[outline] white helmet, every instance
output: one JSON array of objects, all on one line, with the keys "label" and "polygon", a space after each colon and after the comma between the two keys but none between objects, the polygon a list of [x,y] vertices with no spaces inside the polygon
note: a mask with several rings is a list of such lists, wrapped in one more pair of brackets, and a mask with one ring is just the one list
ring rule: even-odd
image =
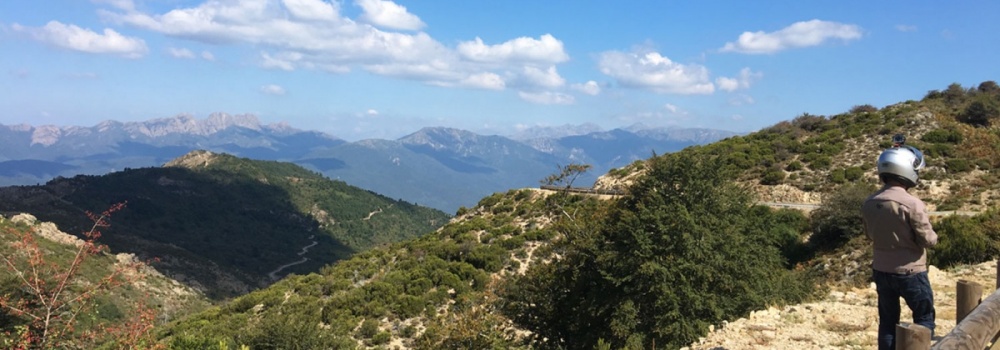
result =
[{"label": "white helmet", "polygon": [[880,177],[884,174],[894,175],[904,182],[907,187],[911,187],[917,184],[919,176],[918,171],[923,168],[925,164],[922,152],[911,146],[900,146],[887,149],[882,152],[877,161],[877,170]]}]

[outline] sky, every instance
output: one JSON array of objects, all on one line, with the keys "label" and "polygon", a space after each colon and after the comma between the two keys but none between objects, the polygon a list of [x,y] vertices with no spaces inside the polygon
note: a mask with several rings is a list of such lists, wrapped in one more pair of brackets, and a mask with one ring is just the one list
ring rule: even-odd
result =
[{"label": "sky", "polygon": [[944,90],[952,82],[971,88],[986,80],[1000,80],[1000,2],[987,0],[841,1],[653,1],[505,0],[501,1],[261,0],[0,0],[0,124],[92,126],[106,120],[141,121],[186,114],[202,120],[212,113],[253,114],[264,124],[285,122],[298,129],[317,130],[351,141],[369,138],[396,139],[426,127],[453,127],[487,135],[511,135],[528,128],[591,124],[607,129],[631,126],[705,128],[748,133],[806,113],[831,116],[864,104],[881,107],[909,100],[920,100],[930,90]]}]

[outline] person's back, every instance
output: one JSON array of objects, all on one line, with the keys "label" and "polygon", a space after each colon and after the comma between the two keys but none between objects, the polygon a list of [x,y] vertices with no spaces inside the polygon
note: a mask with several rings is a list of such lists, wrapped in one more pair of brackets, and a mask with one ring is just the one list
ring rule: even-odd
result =
[{"label": "person's back", "polygon": [[862,208],[864,230],[873,243],[873,257],[872,268],[879,271],[901,274],[910,274],[927,270],[925,247],[931,247],[937,243],[937,236],[930,225],[925,206],[921,200],[911,195],[901,186],[885,186],[866,200]]},{"label": "person's back", "polygon": [[916,186],[918,179],[918,171],[924,164],[923,154],[915,148],[898,144],[894,147],[883,151],[877,162],[879,178],[886,185],[863,202],[861,210],[864,232],[873,242],[873,279],[877,288],[879,319],[878,342],[880,350],[887,350],[895,348],[895,329],[900,317],[900,296],[905,300],[913,315],[913,322],[934,331],[936,313],[928,275],[925,248],[937,244],[937,236],[931,226],[924,202],[906,192],[908,188]]}]

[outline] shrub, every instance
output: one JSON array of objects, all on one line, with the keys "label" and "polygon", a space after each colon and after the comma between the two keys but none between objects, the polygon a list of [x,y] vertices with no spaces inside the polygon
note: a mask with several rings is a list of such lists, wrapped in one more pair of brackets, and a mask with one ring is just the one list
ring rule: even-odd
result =
[{"label": "shrub", "polygon": [[879,110],[875,107],[869,104],[865,104],[863,105],[857,105],[852,107],[849,111],[850,113],[854,114],[873,113],[878,111]]},{"label": "shrub", "polygon": [[506,292],[505,313],[521,326],[535,333],[541,348],[593,349],[602,339],[613,348],[681,347],[703,335],[709,326],[765,306],[802,298],[808,290],[809,281],[794,278],[784,267],[785,259],[777,247],[784,245],[794,229],[772,231],[780,221],[794,226],[795,219],[771,219],[770,211],[755,206],[749,192],[733,184],[717,158],[703,159],[680,153],[650,160],[647,173],[631,187],[627,196],[612,204],[607,213],[591,220],[562,223],[582,229],[565,231],[566,239],[559,248],[563,258],[550,263],[533,266],[525,276],[511,283]]},{"label": "shrub", "polygon": [[954,173],[969,171],[971,168],[971,166],[967,160],[958,158],[954,158],[946,160],[945,165],[947,169],[951,172],[956,172]]},{"label": "shrub", "polygon": [[961,133],[957,130],[949,129],[937,129],[929,132],[923,135],[921,139],[922,141],[932,143],[946,143],[957,144],[961,142],[963,138]]},{"label": "shrub", "polygon": [[803,166],[801,162],[797,161],[792,161],[786,166],[786,170],[791,172],[792,171],[798,171],[803,169]]},{"label": "shrub", "polygon": [[995,258],[1000,252],[1000,246],[997,242],[1000,234],[997,230],[1000,226],[1000,213],[995,209],[974,217],[950,216],[943,219],[935,225],[935,230],[939,237],[939,243],[933,247],[929,256],[930,263],[939,267],[944,268],[960,264],[975,264]]},{"label": "shrub", "polygon": [[864,176],[864,171],[861,167],[854,166],[844,169],[844,175],[846,180],[852,182],[860,180]]},{"label": "shrub", "polygon": [[860,236],[863,232],[861,214],[860,209],[865,199],[875,190],[873,186],[861,183],[853,183],[842,186],[837,190],[824,198],[820,207],[812,212],[810,218],[810,225],[813,233],[809,239],[810,246],[815,250],[824,251],[832,250],[841,246],[853,237]]},{"label": "shrub", "polygon": [[767,170],[764,174],[761,179],[761,184],[766,185],[776,185],[781,183],[785,179],[785,175],[783,171],[772,167]]}]

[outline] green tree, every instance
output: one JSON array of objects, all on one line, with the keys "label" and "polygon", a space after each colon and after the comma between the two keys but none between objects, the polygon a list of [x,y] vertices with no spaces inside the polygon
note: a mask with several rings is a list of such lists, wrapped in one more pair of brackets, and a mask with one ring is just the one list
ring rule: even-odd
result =
[{"label": "green tree", "polygon": [[997,119],[1000,118],[1000,102],[993,96],[983,94],[975,97],[973,101],[958,115],[957,119],[961,122],[975,126],[988,127],[994,124]]},{"label": "green tree", "polygon": [[825,196],[820,207],[812,212],[810,218],[812,234],[808,241],[814,249],[822,251],[831,250],[844,244],[854,237],[862,235],[863,231],[860,209],[864,201],[875,189],[870,185],[862,183],[850,183],[842,186],[829,195]]},{"label": "green tree", "polygon": [[802,281],[792,279],[783,265],[785,261],[772,239],[760,239],[772,235],[765,230],[767,215],[761,216],[748,191],[734,184],[718,159],[704,160],[684,153],[651,159],[648,173],[634,184],[626,197],[612,205],[608,212],[586,230],[568,233],[561,261],[539,267],[509,288],[508,315],[534,332],[544,346],[571,348],[594,348],[602,339],[614,347],[647,348],[651,346],[678,347],[688,344],[707,331],[708,326],[770,304],[802,296],[806,289]]}]

